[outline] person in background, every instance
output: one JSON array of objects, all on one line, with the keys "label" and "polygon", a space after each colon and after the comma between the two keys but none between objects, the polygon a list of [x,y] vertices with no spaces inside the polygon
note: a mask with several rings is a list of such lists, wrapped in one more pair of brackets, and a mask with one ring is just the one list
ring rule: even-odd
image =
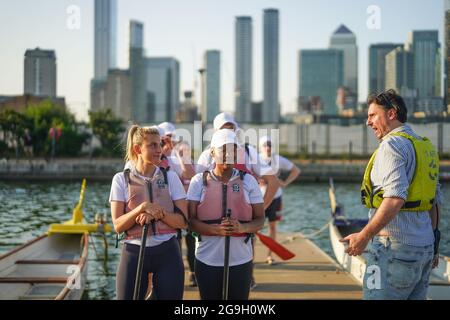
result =
[{"label": "person in background", "polygon": [[[187,191],[192,177],[195,175],[195,167],[192,163],[191,154],[191,149],[189,143],[185,141],[177,141],[176,130],[175,126],[171,123],[165,122],[157,126],[162,133],[161,141],[163,148],[162,165],[174,171],[179,177],[184,187],[185,191]],[[187,232],[183,232],[186,246],[186,258],[188,262],[189,270],[189,280],[190,286],[195,287],[197,286],[194,270],[195,239],[189,229]],[[181,235],[179,236],[180,247],[182,247]]]},{"label": "person in background", "polygon": [[24,150],[26,157],[30,158],[29,159],[33,158],[33,140],[30,132],[28,128],[25,129],[23,140],[24,142]]},{"label": "person in background", "polygon": [[[282,211],[282,198],[283,188],[285,188],[297,179],[301,172],[299,168],[286,158],[278,154],[274,154],[272,151],[272,140],[267,136],[261,137],[259,142],[260,148],[260,158],[269,166],[279,174],[283,171],[290,173],[284,181],[280,180],[280,187],[277,191],[272,202],[265,211],[265,215],[269,222],[269,234],[272,239],[276,240],[277,226],[278,217],[276,213]],[[272,256],[272,253],[269,249],[266,260],[269,265],[276,263]],[[263,194],[264,195],[266,191],[266,185],[263,179],[261,180],[260,187]]]}]

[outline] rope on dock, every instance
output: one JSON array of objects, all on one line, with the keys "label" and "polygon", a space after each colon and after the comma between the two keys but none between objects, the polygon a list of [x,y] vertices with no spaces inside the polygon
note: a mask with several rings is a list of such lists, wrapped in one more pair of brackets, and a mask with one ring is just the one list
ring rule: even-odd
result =
[{"label": "rope on dock", "polygon": [[301,233],[299,233],[295,235],[287,237],[288,242],[289,241],[293,241],[297,238],[299,238],[310,239],[315,237],[321,233],[326,230],[329,225],[333,220],[333,218],[332,217],[329,221],[318,230],[312,233],[305,235]]}]

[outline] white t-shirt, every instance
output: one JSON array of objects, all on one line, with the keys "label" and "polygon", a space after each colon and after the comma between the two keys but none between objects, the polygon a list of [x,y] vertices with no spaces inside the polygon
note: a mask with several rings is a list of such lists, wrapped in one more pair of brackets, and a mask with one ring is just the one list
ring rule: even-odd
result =
[{"label": "white t-shirt", "polygon": [[[261,160],[268,166],[271,166],[273,170],[278,170],[277,175],[278,175],[283,171],[291,171],[294,166],[294,165],[291,161],[284,157],[280,155],[273,155],[273,159],[274,163],[271,163],[272,158],[265,158],[263,154],[261,152],[259,155]],[[274,199],[281,197],[283,192],[281,186],[277,191],[274,197]],[[265,194],[267,186],[265,185],[261,185],[260,187],[263,195]]]},{"label": "white t-shirt", "polygon": [[[203,263],[212,266],[224,266],[225,237],[217,236],[201,236],[201,242],[197,241],[196,248],[196,258]],[[230,255],[229,262],[230,266],[234,266],[244,264],[252,260],[253,254],[251,241],[245,242],[245,237],[230,237]],[[263,199],[257,181],[253,176],[246,174],[244,177],[243,184],[245,200],[251,204],[256,204],[263,203]],[[199,173],[192,178],[187,196],[188,200],[202,202],[204,198],[205,191],[203,183],[203,174]],[[233,177],[239,175],[239,171],[235,170],[233,172]]]},{"label": "white t-shirt", "polygon": [[[267,165],[259,156],[256,149],[252,146],[248,144],[248,149],[249,153],[245,152],[245,163],[247,168],[256,175],[260,177],[266,175],[270,175],[274,174],[274,173],[270,166]],[[211,171],[213,170],[215,165],[214,160],[211,155],[210,148],[207,148],[200,156],[197,162],[196,171],[198,173],[202,173],[208,170]],[[239,148],[246,148],[243,146],[239,146]]]},{"label": "white t-shirt", "polygon": [[[112,181],[111,189],[110,193],[109,202],[115,201],[122,202],[127,202],[129,198],[128,187],[126,182],[124,172],[118,172],[114,177]],[[186,194],[182,184],[176,173],[168,170],[167,175],[169,187],[169,192],[172,200],[174,201],[184,199],[186,199]],[[168,240],[174,236],[174,234],[166,234],[162,235],[148,236],[146,243],[146,247],[151,247],[156,246]],[[126,240],[125,243],[140,245],[141,241],[137,239],[132,240]],[[132,167],[133,172],[136,176],[143,179],[149,179],[137,173]],[[155,171],[155,174],[159,173],[161,169],[157,168]]]}]

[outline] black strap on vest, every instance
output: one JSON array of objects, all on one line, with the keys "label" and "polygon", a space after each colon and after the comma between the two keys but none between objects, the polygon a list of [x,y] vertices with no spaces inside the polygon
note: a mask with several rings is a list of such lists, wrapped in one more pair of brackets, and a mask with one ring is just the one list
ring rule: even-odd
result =
[{"label": "black strap on vest", "polygon": [[161,167],[159,168],[163,175],[165,184],[168,185],[169,185],[168,180],[168,175],[167,173],[170,169],[170,167],[164,168],[165,167]]},{"label": "black strap on vest", "polygon": [[[212,174],[208,171],[205,171],[203,174],[203,186],[207,187],[207,178],[209,174]],[[239,170],[239,175],[241,180],[243,181],[245,176],[247,173],[247,172]]]},{"label": "black strap on vest", "polygon": [[[125,238],[126,232],[122,232],[121,234],[116,233],[116,234],[115,248],[119,248],[118,247],[119,242]],[[130,169],[125,169],[124,171],[124,175],[127,186],[129,185],[130,181]],[[124,207],[124,215],[126,212],[126,204]]]}]

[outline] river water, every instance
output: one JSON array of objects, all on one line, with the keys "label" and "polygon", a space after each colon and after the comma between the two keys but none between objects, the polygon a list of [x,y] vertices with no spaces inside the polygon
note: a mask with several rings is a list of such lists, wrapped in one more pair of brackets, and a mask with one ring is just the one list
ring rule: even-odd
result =
[{"label": "river water", "polygon": [[[9,183],[0,182],[0,255],[16,246],[44,233],[47,229],[49,224],[67,220],[71,218],[72,211],[79,198],[80,183]],[[284,201],[283,220],[279,225],[280,232],[301,232],[305,234],[310,234],[318,230],[328,222],[330,218],[328,191],[328,184],[299,184],[288,186],[284,193]],[[119,257],[119,249],[115,248],[115,235],[108,235],[109,248],[107,265],[103,264],[103,240],[98,236],[92,236],[88,265],[88,283],[84,299],[114,299],[115,293],[115,272]],[[92,183],[88,182],[83,209],[86,220],[92,222],[95,214],[100,213],[107,215],[110,222],[109,204],[108,202],[110,187],[109,183]],[[360,205],[359,194],[359,184],[335,184],[336,192],[339,202],[343,204],[346,215],[353,218],[363,218],[367,217],[367,211]],[[441,248],[441,253],[450,256],[450,240],[449,236],[450,228],[450,206],[444,199],[450,200],[450,185],[445,183],[442,187],[444,203],[440,228],[442,233]],[[320,248],[333,257],[327,229],[312,239]]]}]

